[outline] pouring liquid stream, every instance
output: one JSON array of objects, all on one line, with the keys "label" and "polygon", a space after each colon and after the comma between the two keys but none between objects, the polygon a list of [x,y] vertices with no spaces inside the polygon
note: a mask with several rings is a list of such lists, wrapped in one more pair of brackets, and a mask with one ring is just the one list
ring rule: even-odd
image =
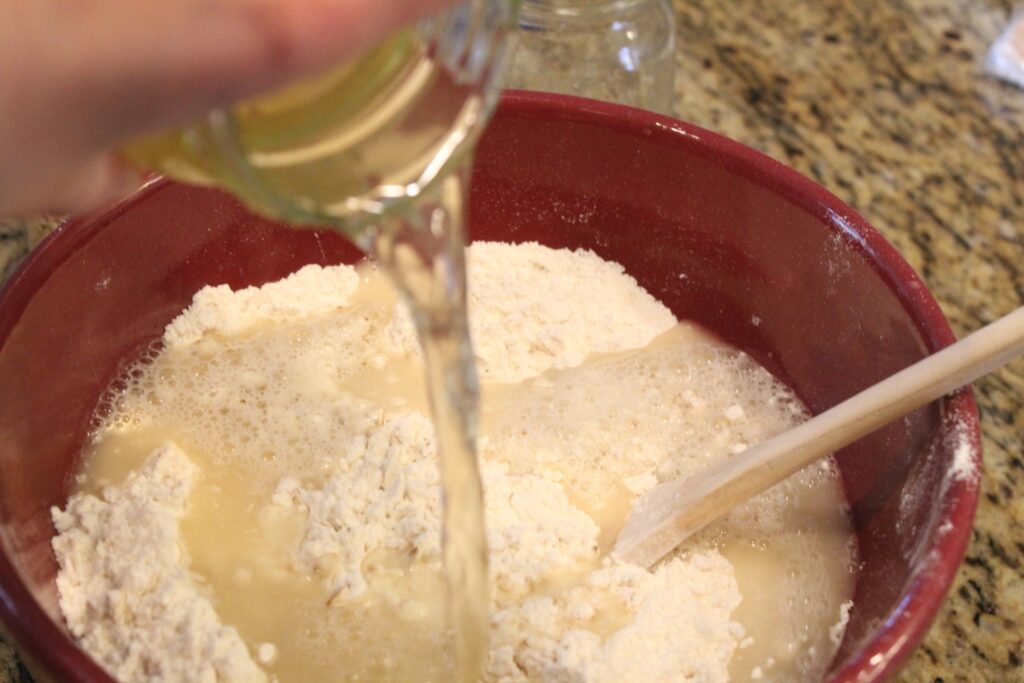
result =
[{"label": "pouring liquid stream", "polygon": [[487,647],[489,591],[482,488],[477,458],[477,439],[479,390],[468,326],[464,239],[465,200],[468,188],[468,173],[456,171],[445,177],[434,191],[413,204],[408,211],[384,220],[378,229],[364,235],[365,249],[375,256],[409,305],[423,352],[427,376],[427,386],[440,462],[443,502],[442,541],[443,565],[448,594],[448,620],[453,642],[453,680],[470,683],[479,679]]}]

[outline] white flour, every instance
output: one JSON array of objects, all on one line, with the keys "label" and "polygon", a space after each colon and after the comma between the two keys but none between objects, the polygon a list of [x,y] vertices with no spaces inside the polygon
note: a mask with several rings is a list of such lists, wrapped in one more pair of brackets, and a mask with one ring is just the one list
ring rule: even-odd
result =
[{"label": "white flour", "polygon": [[65,511],[54,510],[53,517],[58,534],[52,545],[61,568],[57,581],[61,607],[73,636],[108,670],[122,681],[158,681],[249,682],[266,680],[266,675],[255,665],[236,630],[221,624],[211,605],[189,573],[179,547],[178,530],[197,471],[184,454],[172,445],[157,451],[121,486],[107,489],[102,499],[92,496],[73,496]]},{"label": "white flour", "polygon": [[205,335],[212,333],[228,336],[242,332],[260,323],[282,323],[328,312],[348,305],[359,284],[358,276],[352,267],[326,268],[310,265],[281,280],[259,287],[249,287],[234,292],[226,285],[204,288],[196,294],[186,314],[177,317],[167,328],[164,335],[164,342],[167,347],[184,346],[200,340]]},{"label": "white flour", "polygon": [[[550,368],[572,367],[581,364],[589,354],[640,348],[676,324],[673,314],[641,288],[619,265],[602,260],[590,251],[553,250],[536,244],[475,243],[468,261],[470,322],[480,380],[512,383],[536,376]],[[411,318],[403,305],[390,331],[393,341],[405,350],[420,353]]]},{"label": "white flour", "polygon": [[[62,604],[69,626],[88,651],[123,681],[182,680],[193,670],[211,681],[264,680],[294,653],[272,637],[245,643],[234,628],[221,625],[209,596],[240,588],[213,583],[208,591],[190,575],[178,531],[191,491],[218,472],[242,472],[256,482],[247,493],[261,538],[276,539],[282,528],[300,530],[277,542],[270,558],[235,558],[246,581],[265,564],[275,576],[314,577],[331,606],[370,604],[381,592],[411,590],[379,579],[380,567],[440,571],[440,490],[433,431],[421,400],[401,390],[405,377],[422,373],[408,313],[351,267],[308,267],[279,283],[232,293],[227,287],[206,288],[166,330],[164,356],[111,405],[112,413],[100,431],[99,444],[137,434],[186,435],[195,466],[177,448],[162,449],[122,484],[109,480],[105,500],[76,493],[65,512],[54,511]],[[763,439],[799,418],[800,410],[761,369],[741,355],[688,337],[669,312],[620,269],[588,252],[482,243],[469,249],[470,318],[488,411],[481,446],[493,595],[491,648],[486,677],[489,681],[613,682],[725,682],[738,644],[752,641],[733,617],[741,596],[733,566],[712,544],[698,544],[654,571],[600,560],[600,549],[632,495]],[[736,511],[730,525],[753,535],[782,533],[789,488]],[[117,608],[83,607],[119,596]],[[416,595],[398,595],[396,602],[414,606]],[[428,617],[410,608],[411,621]]]},{"label": "white flour", "polygon": [[[369,588],[361,568],[369,553],[380,548],[412,553],[414,563],[438,566],[440,559],[440,486],[431,422],[421,414],[415,413],[385,424],[354,440],[346,455],[352,466],[320,487],[306,488],[291,477],[280,482],[272,500],[276,506],[296,506],[307,515],[306,531],[295,556],[298,570],[323,577],[331,590],[345,598],[359,597]],[[484,461],[483,466],[492,579],[499,590],[518,595],[526,593],[539,580],[565,569],[575,569],[596,558],[598,529],[593,520],[570,504],[560,484],[538,476],[509,476],[505,464]]]},{"label": "white flour", "polygon": [[[703,683],[723,683],[728,680],[726,665],[744,632],[729,616],[740,601],[730,564],[716,551],[694,553],[668,561],[654,574],[634,565],[615,565],[593,572],[584,584],[556,597],[538,597],[494,615],[496,642],[501,643],[491,653],[491,673],[498,680],[586,681],[596,683],[616,683],[626,681],[699,681]],[[591,618],[596,607],[612,598],[621,601],[632,621],[603,639],[597,633],[579,625]]]}]

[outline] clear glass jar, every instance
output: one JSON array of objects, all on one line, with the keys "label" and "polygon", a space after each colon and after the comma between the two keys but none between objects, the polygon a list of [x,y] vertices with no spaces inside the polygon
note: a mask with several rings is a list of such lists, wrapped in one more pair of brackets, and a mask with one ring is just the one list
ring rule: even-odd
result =
[{"label": "clear glass jar", "polygon": [[510,71],[506,80],[509,87],[562,93],[621,103],[667,114],[672,114],[674,102],[675,45],[674,12],[670,0],[523,0]]},{"label": "clear glass jar", "polygon": [[380,216],[422,194],[467,155],[488,118],[499,93],[507,29],[514,24],[517,0],[470,0],[444,13],[397,33],[357,59],[315,78],[225,109],[216,110],[194,125],[132,142],[123,148],[124,157],[138,166],[190,182],[224,187],[260,212],[295,223],[327,224],[354,237]]}]

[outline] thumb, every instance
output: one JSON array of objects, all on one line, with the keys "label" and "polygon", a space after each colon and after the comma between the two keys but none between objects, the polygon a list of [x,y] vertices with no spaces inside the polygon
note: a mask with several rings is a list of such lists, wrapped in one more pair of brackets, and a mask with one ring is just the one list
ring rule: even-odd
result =
[{"label": "thumb", "polygon": [[[25,187],[18,199],[23,214],[42,212],[59,215],[80,213],[126,197],[142,185],[143,177],[137,170],[127,165],[112,153],[102,153],[81,163],[62,165],[46,175],[45,181]],[[16,204],[13,209],[20,208]]]}]

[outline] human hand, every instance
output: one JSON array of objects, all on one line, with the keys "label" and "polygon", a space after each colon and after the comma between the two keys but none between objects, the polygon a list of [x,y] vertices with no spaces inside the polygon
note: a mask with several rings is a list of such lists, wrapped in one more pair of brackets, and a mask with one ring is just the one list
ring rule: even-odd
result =
[{"label": "human hand", "polygon": [[191,122],[214,107],[228,104],[353,57],[403,24],[452,4],[452,0],[0,0],[0,215],[48,211],[71,212],[86,209],[131,190],[139,183],[136,174],[121,164],[110,149],[127,138]]}]

